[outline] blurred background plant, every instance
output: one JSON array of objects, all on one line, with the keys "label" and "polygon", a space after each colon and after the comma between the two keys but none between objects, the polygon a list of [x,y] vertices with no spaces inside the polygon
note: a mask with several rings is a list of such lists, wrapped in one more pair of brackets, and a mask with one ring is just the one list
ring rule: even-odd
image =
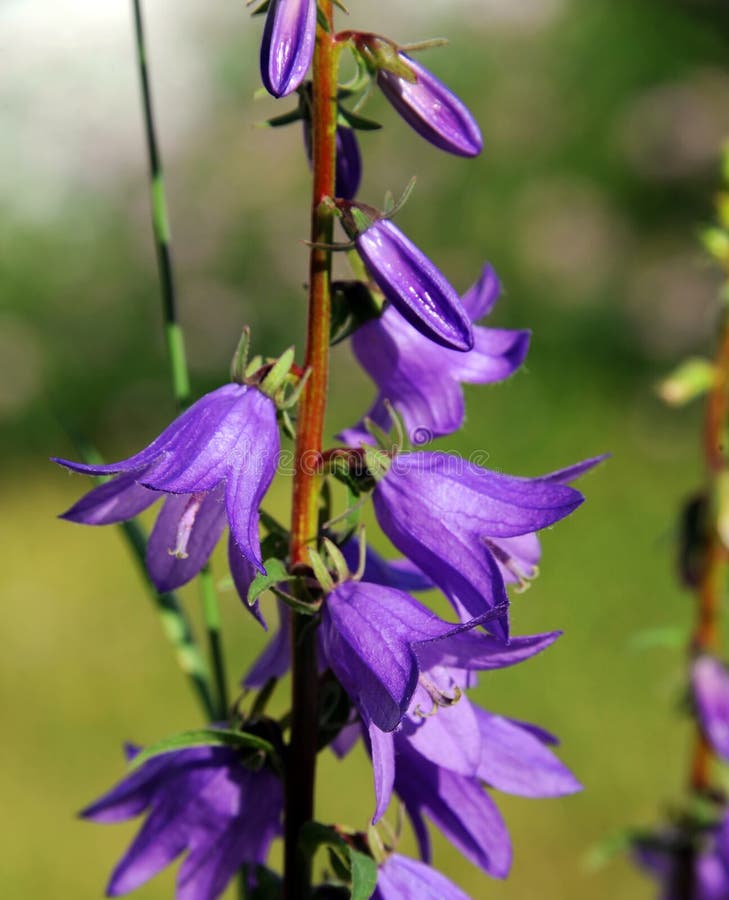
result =
[{"label": "blurred background plant", "polygon": [[[677,417],[656,400],[653,385],[676,359],[705,349],[712,334],[720,275],[704,260],[696,240],[698,225],[710,219],[720,144],[729,131],[729,9],[719,0],[456,0],[448,4],[370,1],[367,10],[352,2],[352,27],[377,19],[382,31],[404,41],[448,32],[451,47],[429,52],[426,63],[466,101],[481,124],[487,146],[478,160],[446,165],[375,96],[364,113],[385,123],[390,134],[364,133],[369,163],[361,196],[376,201],[418,175],[418,203],[404,209],[398,223],[463,290],[489,259],[506,288],[492,321],[535,331],[527,366],[510,383],[468,397],[469,421],[452,449],[487,451],[491,467],[532,475],[608,449],[615,458],[583,483],[588,505],[546,539],[543,575],[513,609],[515,632],[565,627],[566,637],[525,671],[499,672],[481,688],[490,709],[515,711],[556,731],[564,740],[564,757],[586,784],[584,795],[542,805],[503,798],[516,849],[513,876],[504,884],[489,882],[436,842],[438,865],[476,898],[650,898],[653,888],[622,861],[593,873],[583,863],[590,846],[626,822],[650,822],[684,769],[689,726],[670,710],[681,703],[682,656],[655,645],[680,644],[692,611],[671,576],[676,501],[695,484],[702,463],[695,442],[699,410]],[[161,329],[130,15],[126,2],[4,0],[0,8],[5,139],[0,147],[0,425],[4,618],[0,686],[5,732],[0,787],[5,807],[0,881],[7,896],[96,897],[126,836],[75,822],[72,814],[122,771],[120,741],[149,741],[198,721],[133,568],[115,531],[81,532],[52,518],[78,495],[81,482],[52,469],[46,457],[71,452],[63,428],[82,434],[115,459],[142,445],[173,412]],[[181,312],[196,395],[221,383],[242,324],[251,324],[258,352],[272,353],[299,337],[303,320],[308,178],[300,130],[273,133],[253,126],[274,113],[273,101],[254,100],[260,20],[249,21],[243,3],[212,6],[185,0],[157,0],[147,14],[153,79],[165,158]],[[321,818],[351,819],[353,789],[365,816],[372,795],[365,764],[328,762],[320,799]],[[332,430],[352,422],[373,392],[340,348],[334,357],[339,403],[332,411]],[[230,592],[222,598],[235,677],[261,643]],[[141,898],[169,897],[171,879],[166,875],[137,894]],[[289,503],[284,481],[271,497],[273,512]]]}]

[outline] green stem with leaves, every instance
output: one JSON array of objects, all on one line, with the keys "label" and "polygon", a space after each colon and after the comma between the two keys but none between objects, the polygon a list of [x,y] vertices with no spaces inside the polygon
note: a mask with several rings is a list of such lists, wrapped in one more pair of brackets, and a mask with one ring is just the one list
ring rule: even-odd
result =
[{"label": "green stem with leaves", "polygon": [[[162,303],[164,329],[170,366],[173,393],[178,410],[183,411],[190,401],[190,382],[185,350],[184,337],[177,315],[177,301],[172,258],[169,219],[161,155],[156,130],[150,83],[141,0],[132,0],[137,53],[150,177],[150,192],[152,219]],[[219,604],[214,580],[210,565],[205,565],[199,576],[204,618],[216,687],[215,719],[226,719],[228,712],[228,703],[223,646],[221,637]]]}]

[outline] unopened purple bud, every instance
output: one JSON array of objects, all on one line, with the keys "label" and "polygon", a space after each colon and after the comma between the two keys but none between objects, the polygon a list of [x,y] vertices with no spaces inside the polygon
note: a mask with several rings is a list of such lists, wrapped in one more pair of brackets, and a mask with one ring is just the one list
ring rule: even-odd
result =
[{"label": "unopened purple bud", "polygon": [[461,351],[470,350],[474,344],[472,324],[455,289],[435,266],[389,219],[379,218],[372,219],[357,206],[338,204],[341,211],[343,224],[349,235],[354,239],[357,250],[383,294],[417,330],[438,344]]},{"label": "unopened purple bud", "polygon": [[[347,200],[351,200],[355,197],[360,185],[362,174],[362,161],[358,143],[354,130],[345,126],[338,126],[336,132],[336,154],[335,193],[337,197]],[[310,167],[312,163],[311,128],[309,120],[303,119],[305,148]]]},{"label": "unopened purple bud", "polygon": [[471,157],[478,155],[484,146],[478,125],[467,107],[438,79],[424,67],[405,54],[400,52],[399,56],[416,75],[416,81],[410,82],[392,71],[382,68],[377,71],[377,82],[384,95],[406,122],[423,137],[438,148],[460,156]]},{"label": "unopened purple bud", "polygon": [[278,98],[288,95],[297,89],[303,81],[311,63],[315,46],[317,0],[271,0],[267,15],[262,41],[260,59],[262,81],[269,93]]}]

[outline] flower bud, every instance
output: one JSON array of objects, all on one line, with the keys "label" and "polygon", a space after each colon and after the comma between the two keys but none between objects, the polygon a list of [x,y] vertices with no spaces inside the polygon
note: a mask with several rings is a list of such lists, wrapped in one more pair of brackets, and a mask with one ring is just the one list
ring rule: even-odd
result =
[{"label": "flower bud", "polygon": [[384,95],[405,121],[425,139],[440,149],[460,156],[473,157],[481,153],[483,142],[479,127],[467,107],[438,79],[424,67],[401,51],[398,57],[413,71],[416,81],[411,81],[388,69],[380,68],[377,72],[377,82]]},{"label": "flower bud", "polygon": [[383,294],[417,330],[438,344],[462,351],[470,350],[474,343],[472,324],[456,291],[436,267],[389,219],[377,218],[374,211],[351,204],[338,202],[343,226],[355,243],[357,251]]},{"label": "flower bud", "polygon": [[262,82],[269,93],[278,98],[288,95],[297,89],[304,79],[312,60],[315,41],[317,0],[271,0],[267,15],[261,48],[260,61]]},{"label": "flower bud", "polygon": [[[336,130],[336,154],[335,193],[337,197],[347,200],[353,199],[358,191],[362,175],[362,160],[356,135],[354,129],[339,125]],[[308,119],[304,119],[304,140],[307,157],[310,167],[312,163],[311,125]]]}]

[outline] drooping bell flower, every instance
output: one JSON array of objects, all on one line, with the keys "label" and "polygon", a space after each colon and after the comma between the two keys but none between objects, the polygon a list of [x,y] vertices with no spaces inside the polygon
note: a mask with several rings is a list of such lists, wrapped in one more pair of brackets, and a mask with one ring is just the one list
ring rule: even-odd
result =
[{"label": "drooping bell flower", "polygon": [[[375,513],[380,526],[392,543],[432,580],[446,595],[465,622],[507,602],[502,557],[508,554],[499,550],[500,542],[527,535],[553,524],[568,515],[583,502],[582,494],[553,477],[521,478],[487,470],[466,459],[441,452],[416,452],[396,454],[387,472],[377,482],[373,495]],[[508,621],[505,614],[487,626],[498,636],[508,636]],[[596,464],[594,459],[578,466],[578,470]]]},{"label": "drooping bell flower", "polygon": [[148,541],[147,560],[148,573],[160,592],[176,589],[196,575],[208,559],[228,520],[232,538],[231,554],[238,553],[263,572],[258,531],[258,509],[274,475],[279,455],[280,441],[274,401],[255,387],[230,383],[200,398],[142,451],[126,459],[106,465],[90,465],[62,459],[54,460],[74,471],[92,475],[112,475],[116,477],[89,492],[61,516],[71,521],[94,525],[114,524],[129,519],[164,497],[164,503]]},{"label": "drooping bell flower", "polygon": [[703,733],[715,752],[725,760],[729,760],[729,673],[720,661],[708,655],[701,655],[692,664],[692,687],[696,708],[696,713]]},{"label": "drooping bell flower", "polygon": [[386,98],[406,122],[419,134],[429,142],[440,149],[463,157],[474,157],[483,150],[483,141],[479,127],[471,113],[461,100],[427,69],[411,57],[401,52],[398,56],[414,74],[416,80],[412,82],[385,68],[380,68],[377,73],[377,84]]},{"label": "drooping bell flower", "polygon": [[276,98],[281,98],[295,91],[302,83],[312,61],[315,43],[317,4],[316,0],[271,0],[267,13],[261,46],[260,59],[261,77],[266,90]]},{"label": "drooping bell flower", "polygon": [[282,831],[283,787],[280,778],[265,766],[254,771],[244,766],[237,751],[221,747],[197,747],[178,750],[150,759],[81,813],[84,818],[100,823],[118,823],[146,813],[145,822],[112,874],[107,890],[108,896],[121,896],[141,886],[186,852],[177,877],[176,900],[215,900],[220,897],[233,876],[245,865],[255,866],[265,863],[272,842]]},{"label": "drooping bell flower", "polygon": [[417,686],[420,669],[416,648],[423,643],[440,642],[473,627],[477,622],[461,625],[445,622],[405,592],[380,585],[354,581],[345,581],[335,586],[328,594],[323,605],[320,635],[323,662],[330,667],[366,721],[383,732],[390,732],[400,724]]},{"label": "drooping bell flower", "polygon": [[407,321],[423,335],[440,345],[461,351],[469,350],[475,345],[471,321],[456,291],[434,264],[389,219],[381,217],[373,208],[340,200],[337,204],[343,225],[375,282],[386,298]]},{"label": "drooping bell flower", "polygon": [[[387,402],[401,415],[411,439],[418,443],[453,433],[461,427],[464,417],[464,401],[461,383],[493,383],[510,377],[524,361],[529,343],[530,332],[474,327],[474,348],[464,353],[436,345],[402,319],[393,309],[387,308],[381,317],[366,322],[352,336],[352,346],[357,359],[379,388],[374,403],[359,423],[341,434],[343,440],[353,445],[371,438],[365,427],[365,417],[387,431],[392,424]],[[499,281],[492,268],[486,264],[479,280],[461,297],[461,303],[471,321],[475,322],[490,312],[499,294]]]},{"label": "drooping bell flower", "polygon": [[393,852],[378,868],[377,886],[371,900],[471,900],[468,896],[442,874],[424,863],[408,858]]}]

